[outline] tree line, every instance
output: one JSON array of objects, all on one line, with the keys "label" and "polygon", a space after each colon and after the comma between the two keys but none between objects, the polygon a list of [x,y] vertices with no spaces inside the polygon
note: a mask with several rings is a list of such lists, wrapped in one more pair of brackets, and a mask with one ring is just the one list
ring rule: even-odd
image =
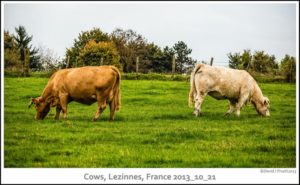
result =
[{"label": "tree line", "polygon": [[285,55],[285,57],[278,63],[275,56],[274,55],[270,55],[266,53],[263,51],[257,51],[251,52],[251,50],[245,50],[242,52],[230,53],[228,54],[229,62],[229,67],[235,69],[241,69],[246,70],[250,72],[256,72],[264,74],[280,75],[284,76],[286,81],[289,82],[295,82],[296,80],[296,61],[295,57],[289,55]]},{"label": "tree line", "polygon": [[[189,56],[192,51],[183,41],[179,41],[171,47],[166,47],[162,49],[154,43],[150,43],[141,35],[130,29],[128,30],[117,28],[110,34],[104,32],[97,27],[87,31],[83,31],[74,39],[73,46],[69,48],[66,48],[66,52],[64,58],[60,60],[56,57],[52,56],[50,52],[43,48],[33,48],[30,44],[32,37],[27,34],[23,25],[15,28],[16,34],[12,34],[5,30],[5,69],[17,69],[26,68],[24,61],[24,48],[30,49],[30,61],[27,67],[33,71],[37,71],[61,68],[67,68],[91,65],[114,65],[122,71],[126,73],[135,72],[137,59],[139,59],[139,72],[146,73],[152,72],[155,73],[168,73],[172,71],[172,57],[176,54],[176,67],[175,71],[178,73],[183,73],[194,65],[197,61],[193,59]],[[18,39],[20,36],[22,39]]]},{"label": "tree line", "polygon": [[145,73],[149,72],[166,73],[171,72],[172,68],[172,64],[171,62],[173,55],[176,55],[176,72],[181,73],[185,72],[190,67],[194,65],[197,61],[188,56],[193,52],[183,41],[179,41],[172,47],[166,47],[162,49],[154,43],[150,43],[141,35],[130,29],[129,30],[125,30],[118,28],[114,30],[111,34],[106,33],[97,28],[91,29],[93,30],[81,32],[78,37],[75,39],[72,47],[67,49],[65,60],[66,67],[75,67],[87,65],[100,65],[101,63],[106,64],[111,64],[119,67],[122,71],[127,73],[136,71],[136,62],[139,61],[139,71]]},{"label": "tree line", "polygon": [[[140,34],[130,29],[126,30],[119,28],[115,29],[112,33],[103,32],[100,28],[94,28],[90,30],[81,32],[74,40],[73,44],[70,48],[66,48],[65,56],[61,59],[55,56],[49,49],[32,47],[31,43],[33,36],[29,36],[24,26],[19,26],[15,28],[15,34],[12,34],[7,31],[4,32],[4,61],[6,70],[20,70],[23,76],[28,76],[30,71],[55,70],[62,68],[67,68],[91,65],[114,65],[122,71],[126,73],[136,72],[138,63],[138,71],[142,73],[172,73],[172,62],[175,56],[175,73],[186,73],[190,72],[194,65],[200,62],[190,56],[192,49],[188,48],[187,44],[180,40],[172,46],[160,47],[154,43],[150,43]],[[243,52],[229,53],[228,56],[229,68],[242,69],[249,71],[253,71],[264,74],[284,75],[287,81],[295,81],[296,71],[296,62],[295,57],[287,55],[278,63],[274,55],[270,55],[262,51],[256,51],[244,50]]]}]

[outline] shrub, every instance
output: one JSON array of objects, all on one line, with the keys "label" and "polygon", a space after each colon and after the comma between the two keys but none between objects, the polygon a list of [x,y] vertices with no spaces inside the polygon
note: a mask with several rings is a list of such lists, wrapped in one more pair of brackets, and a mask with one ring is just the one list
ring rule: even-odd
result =
[{"label": "shrub", "polygon": [[[175,74],[177,75],[165,74],[151,73],[147,74],[139,73],[122,73],[121,75],[123,80],[148,80],[169,81],[184,81],[189,82],[191,76],[187,75]],[[271,83],[274,82],[285,82],[285,78],[284,76],[269,74],[263,74],[256,72],[251,71],[249,72],[257,82]],[[41,71],[31,72],[30,75],[31,77],[50,78],[51,76],[56,70],[51,70],[53,71]],[[18,77],[22,76],[20,70],[5,70],[5,77]]]}]

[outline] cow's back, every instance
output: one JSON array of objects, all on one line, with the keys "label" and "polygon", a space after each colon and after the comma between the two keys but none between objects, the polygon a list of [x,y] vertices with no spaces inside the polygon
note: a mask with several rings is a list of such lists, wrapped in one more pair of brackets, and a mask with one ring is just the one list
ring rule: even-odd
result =
[{"label": "cow's back", "polygon": [[52,80],[54,90],[57,94],[64,93],[68,94],[72,99],[76,100],[80,100],[89,99],[96,96],[96,91],[99,91],[109,89],[114,85],[116,79],[116,75],[110,66],[86,66],[86,67],[67,69],[62,70],[57,72],[55,76]]},{"label": "cow's back", "polygon": [[240,91],[241,87],[250,88],[248,89],[253,88],[253,83],[256,83],[249,73],[243,70],[238,70],[227,68],[221,67],[217,67],[206,65],[202,65],[197,74],[195,77],[196,86],[198,86],[197,88],[203,89],[209,92],[213,92],[220,93],[219,97],[220,96],[229,97],[235,97],[239,96]]}]

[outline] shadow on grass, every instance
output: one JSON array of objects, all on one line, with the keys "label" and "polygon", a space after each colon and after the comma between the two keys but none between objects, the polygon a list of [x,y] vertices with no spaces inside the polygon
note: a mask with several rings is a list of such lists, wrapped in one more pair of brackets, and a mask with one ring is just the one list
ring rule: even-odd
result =
[{"label": "shadow on grass", "polygon": [[59,120],[54,120],[53,116],[48,116],[43,120],[36,121],[33,116],[26,116],[26,122],[49,123],[85,123],[89,124],[96,123],[113,123],[117,124],[129,122],[131,123],[152,122],[162,122],[167,121],[165,122],[176,121],[185,121],[187,122],[192,121],[192,122],[196,121],[215,122],[232,121],[251,122],[255,123],[256,122],[265,121],[273,118],[263,117],[255,113],[245,113],[240,115],[240,118],[234,114],[229,115],[225,117],[223,112],[205,112],[201,114],[201,116],[196,117],[190,111],[184,114],[176,113],[161,113],[158,115],[152,115],[146,116],[135,114],[134,115],[128,114],[116,113],[114,121],[109,121],[109,115],[105,114],[103,115],[95,121],[92,120],[93,116],[92,115],[82,116],[84,115],[74,116],[69,116],[67,120],[63,120],[62,115]]},{"label": "shadow on grass", "polygon": [[202,115],[197,117],[192,114],[193,113],[181,114],[164,114],[156,116],[153,117],[153,120],[194,120],[217,121],[225,121],[223,120],[232,121],[230,120],[235,121],[239,120],[244,121],[242,120],[256,119],[260,117],[262,117],[256,114],[246,114],[242,115],[239,117],[233,114],[232,115],[224,116],[224,113],[220,112],[213,112],[215,113],[209,112],[205,112],[201,114]]}]

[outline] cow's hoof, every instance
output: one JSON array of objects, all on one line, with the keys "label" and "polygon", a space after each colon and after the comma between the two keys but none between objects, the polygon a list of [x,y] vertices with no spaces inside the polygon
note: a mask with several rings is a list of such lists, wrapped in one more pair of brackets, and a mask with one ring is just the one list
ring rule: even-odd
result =
[{"label": "cow's hoof", "polygon": [[196,109],[193,113],[196,117],[200,116],[202,114],[198,111]]}]

